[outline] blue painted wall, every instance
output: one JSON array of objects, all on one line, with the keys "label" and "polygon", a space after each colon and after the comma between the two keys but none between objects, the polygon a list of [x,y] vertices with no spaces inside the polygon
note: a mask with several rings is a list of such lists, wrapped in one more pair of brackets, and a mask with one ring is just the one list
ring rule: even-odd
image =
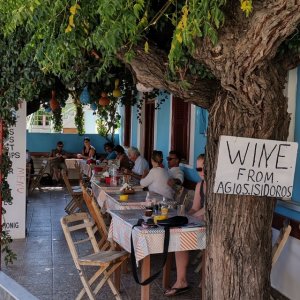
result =
[{"label": "blue painted wall", "polygon": [[204,154],[207,141],[206,132],[207,132],[208,120],[208,111],[199,107],[196,107],[195,126],[195,133],[191,135],[191,139],[194,139],[194,165],[192,169],[190,168],[184,168],[185,176],[188,179],[196,182],[200,180],[199,176],[195,170],[196,162],[196,160],[199,154]]},{"label": "blue painted wall", "polygon": [[[165,95],[161,94],[163,95],[159,95],[158,100],[163,97],[166,96],[167,98],[164,103],[160,104],[160,109],[156,110],[156,117],[157,115],[156,124],[157,129],[156,136],[156,150],[159,150],[163,152],[164,157],[165,159],[168,155],[169,147],[169,142],[170,120],[170,106],[171,102],[170,98],[170,94]],[[163,165],[167,165],[166,160],[165,160]]]},{"label": "blue painted wall", "polygon": [[[98,154],[104,152],[103,146],[107,142],[105,138],[97,134],[89,134],[82,136],[75,134],[46,133],[31,133],[27,132],[27,149],[31,152],[49,152],[56,147],[56,143],[60,140],[64,142],[64,148],[67,152],[74,153],[81,153],[83,145],[83,141],[84,137],[89,137],[92,145],[96,148]],[[115,135],[115,144],[119,144],[119,135]]]},{"label": "blue painted wall", "polygon": [[131,123],[132,121],[131,142],[131,146],[133,146],[137,147],[138,135],[138,117],[137,119],[138,115],[137,108],[135,105],[132,109],[132,116]]},{"label": "blue painted wall", "polygon": [[[296,104],[296,111],[295,116],[296,114],[295,123],[295,134],[294,138],[296,143],[297,141],[300,145],[300,67],[298,67],[297,76],[297,83]],[[296,167],[294,182],[293,196],[293,200],[300,202],[300,184],[299,186],[300,178],[300,164],[299,145],[298,147],[298,151]]]},{"label": "blue painted wall", "polygon": [[[199,154],[204,153],[206,144],[206,133],[208,121],[208,114],[207,110],[201,109],[200,107],[196,107],[195,114],[195,132],[191,134],[191,144],[194,148],[194,165],[187,167],[182,167],[183,170],[187,179],[197,182],[199,179],[197,172],[195,171],[196,159]],[[160,109],[156,111],[157,117],[156,121],[157,123],[156,149],[163,151],[164,157],[167,157],[170,149],[169,139],[170,133],[170,126],[171,110],[170,112],[171,104],[171,100],[169,94],[167,100],[162,104]],[[163,165],[167,166],[167,161],[165,160]],[[158,97],[164,97],[163,94]]]}]

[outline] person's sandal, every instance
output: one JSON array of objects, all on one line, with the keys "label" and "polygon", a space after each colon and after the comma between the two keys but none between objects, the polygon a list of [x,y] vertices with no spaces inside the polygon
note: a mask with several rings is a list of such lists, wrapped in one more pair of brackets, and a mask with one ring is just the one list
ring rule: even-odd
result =
[{"label": "person's sandal", "polygon": [[168,297],[172,297],[189,291],[190,289],[190,288],[188,285],[187,287],[181,288],[171,288],[165,291],[164,294],[164,295]]}]

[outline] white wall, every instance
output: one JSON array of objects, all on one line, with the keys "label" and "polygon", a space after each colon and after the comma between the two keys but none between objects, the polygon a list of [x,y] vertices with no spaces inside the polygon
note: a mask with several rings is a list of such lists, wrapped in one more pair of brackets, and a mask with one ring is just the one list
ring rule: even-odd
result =
[{"label": "white wall", "polygon": [[[271,276],[271,284],[274,288],[287,297],[292,300],[296,300],[300,299],[300,240],[296,239],[290,236],[278,260],[272,269]],[[275,242],[275,240],[279,234],[278,230],[273,229],[272,231]]]},{"label": "white wall", "polygon": [[11,193],[13,198],[12,205],[4,205],[6,212],[3,220],[6,224],[4,230],[8,231],[13,239],[25,238],[25,228],[26,206],[26,103],[21,103],[17,112],[17,122],[15,127],[10,128],[9,138],[6,144],[9,149],[9,154],[12,161],[12,166],[13,172],[8,175],[8,182],[12,190]]}]

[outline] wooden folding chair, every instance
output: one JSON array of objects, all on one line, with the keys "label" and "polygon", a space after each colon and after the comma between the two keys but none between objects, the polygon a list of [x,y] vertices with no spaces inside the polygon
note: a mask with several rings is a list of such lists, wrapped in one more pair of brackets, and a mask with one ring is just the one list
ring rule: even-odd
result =
[{"label": "wooden folding chair", "polygon": [[65,208],[65,211],[69,214],[73,213],[77,210],[84,211],[83,202],[83,196],[81,188],[76,187],[72,188],[71,183],[70,185],[69,179],[65,171],[63,169],[62,171],[62,176],[67,189],[71,197],[71,201],[69,202]]},{"label": "wooden folding chair", "polygon": [[[97,294],[105,283],[108,283],[116,299],[121,300],[121,297],[117,289],[111,279],[111,275],[117,270],[128,257],[128,253],[125,251],[115,251],[117,250],[100,251],[92,229],[93,223],[89,218],[87,213],[78,213],[61,218],[61,224],[73,259],[81,280],[84,288],[80,292],[76,298],[76,300],[81,299],[86,292],[90,300],[95,300]],[[93,267],[98,266],[99,268],[89,280],[85,273],[85,269],[89,266]],[[85,249],[88,243],[92,246],[92,254],[83,256],[80,256],[79,252],[80,248]],[[82,229],[86,230],[85,237],[87,233],[87,238],[78,240],[76,240],[79,230],[83,235]],[[102,278],[94,288],[91,287],[96,284],[96,280]]]},{"label": "wooden folding chair", "polygon": [[28,195],[31,181],[31,165],[32,164],[28,163],[26,165],[26,198]]},{"label": "wooden folding chair", "polygon": [[291,227],[288,220],[285,220],[283,226],[280,231],[280,233],[272,249],[272,266],[274,266],[278,259],[287,241],[291,231]]},{"label": "wooden folding chair", "polygon": [[89,212],[91,216],[95,222],[98,231],[100,235],[100,240],[98,243],[98,245],[101,250],[105,250],[109,248],[110,246],[109,240],[108,242],[107,240],[108,234],[108,230],[104,220],[103,216],[99,207],[92,194],[92,192],[88,193],[87,189],[85,187],[81,182],[81,186],[83,194],[83,198],[85,202]]},{"label": "wooden folding chair", "polygon": [[44,174],[48,164],[48,160],[43,160],[41,164],[41,167],[38,173],[36,174],[31,174],[30,176],[30,180],[29,193],[34,191],[37,187],[40,191],[41,190],[40,181]]}]

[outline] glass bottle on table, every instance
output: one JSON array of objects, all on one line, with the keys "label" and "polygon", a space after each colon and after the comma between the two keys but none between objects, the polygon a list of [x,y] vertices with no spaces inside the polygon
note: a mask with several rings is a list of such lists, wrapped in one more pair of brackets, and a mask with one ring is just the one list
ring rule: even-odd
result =
[{"label": "glass bottle on table", "polygon": [[145,200],[146,204],[146,208],[149,209],[153,209],[152,200],[150,196],[149,190],[146,195],[146,199]]},{"label": "glass bottle on table", "polygon": [[110,176],[111,176],[111,180],[110,185],[113,186],[117,186],[118,184],[117,176],[118,174],[117,175],[118,170],[116,169],[118,169],[116,165],[112,164],[109,170]]},{"label": "glass bottle on table", "polygon": [[168,214],[168,204],[165,197],[163,197],[163,199],[161,203],[161,214],[167,216]]}]

